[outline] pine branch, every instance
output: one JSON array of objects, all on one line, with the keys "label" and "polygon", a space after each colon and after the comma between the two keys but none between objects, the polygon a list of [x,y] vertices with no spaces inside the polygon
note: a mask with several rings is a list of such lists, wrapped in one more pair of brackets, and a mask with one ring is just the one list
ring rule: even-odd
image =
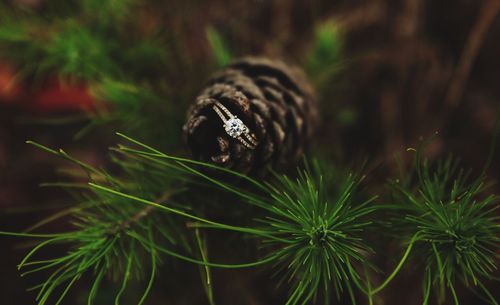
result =
[{"label": "pine branch", "polygon": [[[155,210],[153,206],[146,206],[140,210],[135,214],[131,217],[120,223],[114,228],[109,231],[110,236],[111,235],[116,235],[120,233],[125,231],[127,229],[132,225],[136,223],[139,223],[142,219],[146,217]],[[166,197],[165,200],[167,199]]]},{"label": "pine branch", "polygon": [[[87,203],[72,211],[71,217],[74,231],[45,235],[30,233],[19,234],[3,232],[2,235],[22,236],[34,238],[45,238],[28,253],[19,265],[19,269],[30,269],[22,274],[25,275],[46,271],[53,271],[45,282],[32,288],[39,291],[36,299],[39,305],[45,304],[62,289],[55,303],[59,304],[82,275],[93,271],[97,276],[89,294],[89,304],[92,304],[98,293],[99,285],[104,276],[123,283],[114,301],[118,303],[124,288],[131,278],[139,278],[144,272],[143,257],[151,257],[151,276],[147,287],[137,304],[142,304],[150,290],[155,277],[156,270],[159,266],[156,244],[160,242],[171,248],[189,248],[185,233],[179,232],[185,229],[182,222],[177,222],[164,215],[153,214],[155,208],[126,204],[121,197],[111,196],[107,193],[95,192],[90,188],[82,194]],[[62,150],[56,151],[36,143],[30,142],[39,148],[64,158],[78,165],[92,181],[100,181],[114,187],[136,193],[146,186],[138,184],[137,179],[151,168],[143,164],[135,163],[133,171],[129,161],[115,159],[128,174],[118,179],[102,170],[98,170],[89,165],[75,159]],[[66,244],[67,252],[56,258],[36,260],[35,256],[39,255],[42,249],[49,247],[58,247]],[[155,184],[163,193],[157,197],[159,202],[163,202],[176,193],[166,186],[172,180],[167,180],[160,184]],[[59,215],[41,223],[45,224],[54,219],[58,219]],[[156,193],[151,189],[150,197]]]},{"label": "pine branch", "polygon": [[[211,164],[169,155],[129,137],[118,134],[134,146],[121,145],[111,150],[112,160],[122,169],[122,173],[113,175],[77,160],[62,150],[56,151],[34,143],[38,147],[75,163],[85,172],[90,181],[84,197],[88,206],[76,209],[72,215],[74,230],[56,234],[0,233],[42,239],[23,259],[19,268],[30,268],[24,275],[44,271],[53,271],[44,283],[37,285],[39,305],[45,304],[61,288],[58,303],[85,272],[93,272],[96,276],[89,293],[89,305],[96,299],[101,281],[106,276],[121,282],[116,298],[118,303],[129,280],[140,276],[146,270],[140,260],[149,257],[151,271],[145,292],[138,302],[143,303],[155,280],[160,255],[169,257],[169,261],[180,260],[199,265],[203,270],[202,279],[207,286],[210,279],[209,268],[248,268],[274,265],[283,282],[291,283],[291,291],[286,304],[304,304],[316,300],[320,294],[324,296],[324,303],[328,304],[332,298],[346,292],[354,304],[356,290],[366,294],[371,305],[375,295],[386,288],[417,251],[425,259],[423,288],[424,304],[428,302],[432,287],[437,290],[439,298],[444,299],[445,289],[458,302],[455,286],[457,279],[480,289],[493,305],[497,303],[481,281],[492,279],[499,239],[498,217],[494,216],[498,201],[496,196],[481,196],[485,189],[484,178],[469,182],[470,174],[458,168],[458,162],[448,159],[432,170],[427,161],[421,161],[418,150],[415,164],[417,171],[414,180],[397,180],[393,185],[396,195],[396,204],[391,209],[407,215],[400,220],[402,231],[411,236],[406,251],[392,273],[377,287],[373,287],[365,272],[373,267],[366,256],[373,251],[364,240],[363,232],[372,224],[368,218],[379,206],[372,204],[376,197],[367,197],[359,190],[364,176],[344,173],[317,163],[307,164],[294,177],[278,174],[266,182]],[[200,230],[227,230],[253,237],[267,254],[262,258],[250,263],[228,264],[210,262],[207,255],[208,245],[200,241]],[[233,196],[232,203],[245,204],[257,210],[258,218],[246,226],[223,223],[204,218],[195,207],[206,200],[206,191],[213,195],[218,192]],[[72,249],[58,258],[35,260],[41,249],[63,244]],[[201,259],[193,257],[192,244],[200,250]],[[214,301],[210,291],[211,284],[206,287],[209,300]]]},{"label": "pine branch", "polygon": [[[45,305],[52,297],[57,297],[56,304],[62,301],[71,288],[86,273],[92,272],[97,275],[88,295],[88,303],[92,304],[97,296],[101,281],[106,277],[122,283],[114,303],[118,303],[129,280],[133,278],[141,278],[145,270],[143,259],[150,256],[150,278],[145,291],[137,304],[143,303],[155,280],[160,254],[169,257],[208,267],[229,268],[247,268],[269,263],[275,259],[272,255],[256,262],[237,264],[223,264],[194,259],[190,257],[193,240],[189,240],[191,235],[184,221],[190,219],[206,224],[215,229],[229,230],[257,236],[276,238],[257,228],[248,228],[214,222],[187,212],[192,207],[188,205],[177,205],[173,198],[186,190],[182,186],[196,178],[179,165],[154,162],[149,158],[137,154],[133,155],[121,148],[112,150],[113,160],[123,171],[118,177],[74,158],[62,150],[54,150],[37,143],[29,141],[27,142],[45,151],[56,155],[76,164],[89,180],[88,188],[83,190],[80,200],[84,200],[71,214],[63,212],[71,217],[74,230],[55,234],[20,233],[0,232],[1,235],[5,235],[32,238],[43,238],[24,258],[19,265],[19,269],[28,269],[23,275],[41,272],[52,272],[45,282],[30,288],[39,292],[36,298],[39,305]],[[68,248],[67,252],[58,257],[49,259],[36,259],[42,249],[62,246]],[[56,215],[36,225],[37,228],[62,216]],[[168,213],[152,213],[156,211],[165,211]]]},{"label": "pine branch", "polygon": [[418,236],[418,238],[410,243],[424,260],[424,280],[423,284],[424,304],[427,303],[433,287],[440,302],[444,302],[447,290],[455,304],[459,304],[455,287],[457,280],[468,286],[480,287],[491,304],[498,304],[489,291],[481,284],[481,280],[493,280],[500,244],[498,218],[495,214],[500,200],[496,195],[487,195],[484,173],[473,181],[470,177],[470,173],[459,168],[459,163],[451,157],[438,162],[433,168],[427,160],[423,160],[420,146],[415,155],[415,179],[398,180],[391,183],[395,194],[394,205],[405,216],[394,223],[410,236]]},{"label": "pine branch", "polygon": [[[245,229],[247,233],[254,234],[262,238],[262,243],[272,253],[268,256],[284,271],[284,279],[288,277],[293,286],[287,304],[302,304],[314,299],[320,290],[324,288],[325,304],[329,301],[332,291],[326,288],[333,286],[338,297],[343,289],[347,289],[352,301],[355,302],[354,287],[366,291],[354,266],[371,267],[365,255],[371,251],[359,235],[371,222],[360,220],[376,210],[372,204],[374,197],[359,201],[357,191],[362,178],[356,175],[350,174],[343,176],[322,169],[317,162],[298,173],[298,177],[295,181],[285,175],[276,174],[273,181],[263,184],[247,176],[210,164],[171,156],[119,133],[124,138],[144,149],[142,150],[121,146],[124,151],[149,158],[158,162],[166,162],[172,166],[179,165],[190,173],[205,180],[217,188],[233,194],[243,202],[262,209],[265,217],[258,221],[260,225],[258,231]],[[236,188],[234,184],[223,181],[206,174],[207,170],[228,174],[231,180],[244,181],[255,188]],[[219,224],[212,224],[202,221],[196,228],[225,228]]]}]

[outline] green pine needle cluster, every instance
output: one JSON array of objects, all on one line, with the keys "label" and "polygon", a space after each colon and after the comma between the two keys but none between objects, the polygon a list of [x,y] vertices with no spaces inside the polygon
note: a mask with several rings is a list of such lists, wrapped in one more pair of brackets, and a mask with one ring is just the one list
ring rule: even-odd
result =
[{"label": "green pine needle cluster", "polygon": [[[362,231],[370,222],[361,220],[374,210],[373,199],[357,202],[357,189],[361,180],[357,175],[340,176],[331,181],[331,173],[321,174],[322,169],[317,164],[300,172],[296,180],[277,174],[273,182],[263,183],[241,174],[209,164],[170,156],[128,137],[122,136],[140,149],[122,145],[113,149],[113,159],[130,179],[119,178],[84,164],[61,151],[55,151],[35,143],[40,148],[69,160],[83,168],[89,180],[88,185],[62,183],[53,185],[86,190],[81,194],[75,195],[80,205],[60,215],[72,215],[74,231],[50,235],[3,233],[8,235],[45,238],[23,260],[19,267],[38,266],[25,274],[47,271],[49,275],[46,282],[33,288],[40,289],[38,299],[39,305],[46,303],[49,298],[58,295],[56,303],[60,302],[75,282],[86,272],[92,272],[96,278],[89,294],[89,304],[92,304],[104,275],[116,281],[123,280],[117,294],[116,305],[129,279],[141,276],[141,271],[151,270],[146,291],[139,302],[141,304],[153,283],[158,263],[162,256],[198,264],[206,270],[202,275],[209,299],[214,299],[208,282],[211,268],[246,268],[264,265],[276,265],[284,281],[288,278],[294,285],[287,304],[304,304],[316,298],[318,293],[322,293],[326,301],[331,300],[332,285],[337,296],[346,288],[354,302],[353,285],[361,286],[357,269],[369,266],[365,254],[372,250],[363,242]],[[214,263],[207,260],[208,244],[202,243],[198,230],[215,230],[238,232],[258,239],[266,253],[261,259],[248,263],[234,264]],[[197,195],[182,190],[195,188],[234,194],[236,202],[258,208],[261,216],[252,226],[238,226],[216,222],[205,218],[196,208],[206,201],[202,191]],[[42,248],[53,247],[63,243],[70,249],[58,259],[31,260]],[[218,172],[244,183],[230,183],[225,179],[214,179],[206,171]],[[139,257],[151,257],[147,269]],[[41,224],[58,219],[57,215]],[[193,252],[197,245],[199,249],[197,254]],[[55,289],[65,287],[62,293]]]},{"label": "green pine needle cluster", "polygon": [[402,182],[398,180],[391,184],[396,192],[395,202],[401,214],[406,216],[399,223],[409,235],[414,236],[414,247],[420,258],[424,258],[423,267],[423,304],[428,304],[432,291],[436,294],[439,304],[443,303],[448,291],[456,305],[460,304],[456,289],[458,282],[462,282],[465,286],[477,289],[482,292],[491,304],[499,304],[482,282],[494,279],[500,246],[500,227],[498,223],[499,217],[495,214],[500,200],[497,196],[485,194],[486,187],[484,174],[471,182],[470,173],[460,169],[458,161],[450,157],[432,166],[427,161],[423,161],[418,150],[415,163],[416,175],[415,181]]},{"label": "green pine needle cluster", "polygon": [[[246,175],[210,164],[169,155],[129,137],[120,134],[130,145],[120,145],[111,149],[111,159],[122,171],[112,174],[92,167],[73,158],[63,151],[55,151],[35,143],[37,147],[69,160],[83,170],[88,183],[62,183],[48,184],[74,190],[77,205],[35,225],[26,233],[0,232],[5,235],[42,239],[22,260],[20,266],[25,274],[47,272],[47,280],[32,288],[38,291],[37,302],[44,305],[52,299],[57,305],[85,273],[94,274],[94,283],[89,289],[88,303],[92,304],[98,293],[101,282],[106,278],[117,283],[116,305],[129,281],[146,277],[145,291],[137,304],[142,304],[156,279],[160,261],[172,263],[179,260],[199,265],[202,282],[210,304],[215,304],[211,275],[211,268],[274,268],[278,282],[290,285],[290,294],[285,304],[330,303],[334,296],[339,297],[345,292],[355,304],[359,292],[366,295],[370,304],[374,304],[374,296],[384,289],[406,265],[408,260],[423,257],[424,296],[422,304],[427,304],[434,287],[441,302],[447,288],[458,305],[457,281],[479,288],[492,305],[497,303],[482,281],[493,279],[497,258],[499,225],[495,211],[498,201],[496,196],[481,196],[484,190],[483,178],[469,182],[469,176],[458,169],[457,163],[451,160],[442,163],[434,170],[426,163],[417,162],[417,181],[394,182],[396,204],[391,210],[406,216],[393,223],[394,229],[403,228],[406,232],[408,247],[394,271],[377,287],[372,286],[368,271],[375,268],[368,259],[376,252],[366,243],[365,230],[370,226],[372,213],[385,207],[374,203],[375,197],[368,197],[359,189],[363,176],[346,174],[315,162],[308,163],[293,176],[275,173],[269,181],[259,181]],[[262,253],[255,261],[232,264],[210,262],[210,243],[203,237],[215,230],[231,231],[258,240]],[[227,203],[218,202],[225,210],[240,209],[245,205],[253,210],[254,219],[239,222],[246,225],[230,224],[207,219],[202,209],[207,203],[207,194],[233,196]],[[61,217],[70,217],[73,229],[63,233],[39,234],[30,232]],[[66,248],[61,257],[41,258],[45,248]],[[422,253],[416,258],[410,256],[414,252]]]},{"label": "green pine needle cluster", "polygon": [[[150,290],[155,277],[158,261],[158,256],[155,248],[149,245],[155,242],[153,235],[160,227],[154,225],[151,219],[133,229],[127,228],[121,228],[135,215],[124,215],[120,218],[116,217],[120,214],[108,206],[96,208],[85,212],[76,212],[73,224],[75,231],[56,234],[21,234],[17,235],[33,238],[44,238],[41,242],[27,254],[18,266],[24,276],[40,272],[49,272],[46,281],[29,289],[38,291],[36,299],[39,305],[46,304],[60,304],[71,288],[84,274],[89,273],[95,278],[89,292],[87,304],[93,304],[103,279],[107,277],[117,282],[121,282],[121,286],[116,295],[115,304],[119,304],[122,295],[131,279],[144,277],[147,272],[149,277],[147,288],[137,304],[142,304]],[[58,257],[46,259],[35,259],[36,255],[47,248],[54,249],[60,247],[66,247],[68,251]],[[145,235],[146,241],[142,241]]]},{"label": "green pine needle cluster", "polygon": [[[360,201],[358,194],[361,177],[352,174],[333,176],[331,170],[327,171],[317,162],[298,173],[296,180],[284,175],[275,174],[275,179],[268,183],[263,183],[239,173],[205,163],[169,156],[135,141],[148,151],[133,151],[138,154],[161,159],[179,164],[189,172],[205,180],[217,188],[238,196],[241,201],[261,209],[262,217],[256,221],[261,225],[248,229],[236,230],[263,238],[262,242],[270,252],[264,261],[274,262],[283,272],[283,282],[287,279],[293,283],[293,289],[286,304],[305,304],[316,298],[319,292],[323,293],[326,305],[334,292],[338,298],[345,288],[353,302],[355,302],[354,286],[364,289],[358,269],[365,270],[369,265],[366,255],[372,250],[363,240],[362,235],[363,229],[371,223],[363,219],[376,209],[372,203],[375,197]],[[209,169],[234,177],[228,180],[244,180],[248,185],[249,189],[243,189],[225,181],[213,178],[198,168]],[[202,228],[225,228],[221,226],[203,222],[195,226]]]},{"label": "green pine needle cluster", "polygon": [[[30,228],[29,232],[63,217],[69,218],[69,222],[72,229],[67,232],[53,234],[19,233],[4,232],[0,234],[40,239],[39,243],[26,255],[19,265],[23,276],[43,272],[48,274],[46,281],[29,289],[38,291],[36,298],[39,305],[48,304],[60,304],[71,288],[84,274],[93,274],[94,280],[88,295],[88,304],[94,304],[102,281],[106,278],[119,284],[116,293],[115,304],[119,304],[129,281],[147,278],[145,291],[136,304],[143,304],[156,278],[157,270],[161,261],[156,244],[161,244],[163,248],[174,253],[173,249],[179,249],[190,253],[191,247],[184,225],[166,214],[158,214],[153,207],[140,205],[131,199],[127,200],[120,196],[104,190],[109,188],[154,201],[159,205],[169,202],[177,193],[182,191],[182,179],[178,174],[176,180],[172,181],[171,171],[143,162],[116,149],[112,155],[113,162],[121,168],[122,173],[118,179],[107,173],[75,159],[62,150],[55,151],[36,143],[29,142],[39,148],[64,158],[74,163],[81,170],[73,170],[72,174],[77,177],[87,177],[89,183],[49,183],[43,185],[64,187],[70,191],[78,205],[62,211]],[[43,258],[45,252],[62,253],[57,257]]]},{"label": "green pine needle cluster", "polygon": [[[420,267],[423,280],[423,305],[427,305],[434,294],[441,305],[449,294],[458,305],[457,285],[464,285],[476,290],[493,305],[499,304],[484,283],[493,280],[498,261],[500,228],[497,213],[499,198],[487,193],[484,174],[475,180],[451,158],[434,166],[423,160],[420,149],[416,155],[414,179],[402,179],[391,182],[394,202],[389,209],[398,215],[390,227],[403,235],[407,248],[396,267],[378,287],[372,287],[369,270],[376,269],[369,260],[378,253],[367,244],[365,233],[373,221],[375,211],[385,209],[362,190],[363,176],[336,170],[314,161],[298,168],[297,174],[273,174],[270,179],[263,181],[214,165],[164,154],[161,150],[173,151],[179,147],[184,108],[202,80],[201,65],[182,62],[185,52],[170,33],[141,29],[139,18],[131,18],[144,2],[108,0],[58,1],[47,1],[46,16],[0,4],[0,55],[15,64],[20,76],[34,82],[55,77],[85,83],[94,97],[105,105],[86,117],[90,122],[76,137],[80,136],[97,126],[113,126],[162,149],[154,148],[125,135],[119,135],[129,144],[111,148],[112,172],[90,166],[61,151],[56,151],[36,143],[30,143],[41,149],[66,159],[79,169],[71,171],[70,182],[47,183],[43,185],[63,187],[74,197],[75,205],[35,224],[24,233],[0,232],[3,235],[35,239],[36,244],[18,265],[23,275],[44,274],[47,280],[34,286],[38,304],[60,304],[84,275],[91,275],[93,280],[88,290],[87,304],[96,304],[105,281],[115,283],[115,305],[122,304],[131,281],[141,281],[145,287],[136,304],[143,304],[157,279],[162,263],[167,267],[179,261],[195,264],[200,270],[200,276],[209,304],[215,304],[211,274],[212,268],[265,268],[274,270],[277,281],[290,289],[285,305],[329,303],[346,294],[354,305],[360,292],[373,304],[375,295],[387,287],[400,271],[410,263]],[[328,97],[335,88],[331,84],[342,64],[342,43],[340,29],[330,20],[318,25],[303,64],[322,97]],[[229,231],[258,242],[259,250],[253,261],[230,264],[210,261],[210,239],[206,236],[217,230]],[[212,65],[224,66],[232,59],[231,47],[214,27],[205,28],[206,39],[211,49]],[[244,208],[252,212],[249,219],[231,218],[231,224],[206,218],[204,208],[219,196],[230,199],[214,203],[228,212]],[[68,231],[41,235],[33,232],[60,218],[68,221]],[[342,113],[338,121],[348,123],[356,119],[355,112],[339,110],[327,113]],[[46,257],[49,252],[58,255]]]},{"label": "green pine needle cluster", "polygon": [[318,293],[322,292],[325,304],[329,304],[333,291],[339,298],[342,291],[346,289],[354,305],[356,301],[352,286],[360,282],[360,277],[355,267],[368,268],[369,264],[366,255],[372,251],[362,237],[363,230],[371,223],[365,219],[376,207],[372,204],[374,197],[359,203],[357,194],[362,177],[353,174],[334,176],[324,174],[324,170],[316,162],[313,170],[302,170],[295,180],[285,176],[279,176],[277,183],[269,186],[269,192],[272,199],[269,203],[272,207],[270,215],[263,222],[285,242],[269,240],[269,244],[275,247],[278,263],[294,286],[287,304],[306,304],[317,297]]}]

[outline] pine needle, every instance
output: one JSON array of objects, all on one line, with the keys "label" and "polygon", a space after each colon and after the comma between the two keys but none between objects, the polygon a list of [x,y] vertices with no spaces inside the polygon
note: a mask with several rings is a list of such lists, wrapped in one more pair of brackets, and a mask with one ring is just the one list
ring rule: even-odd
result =
[{"label": "pine needle", "polygon": [[[423,303],[427,305],[431,291],[435,291],[439,300],[444,301],[447,293],[452,297],[454,304],[459,305],[459,300],[456,291],[456,284],[459,280],[466,286],[472,288],[480,285],[482,279],[493,279],[500,246],[500,226],[495,212],[500,201],[497,196],[487,194],[484,173],[474,180],[470,179],[470,173],[459,168],[459,163],[451,157],[440,161],[431,166],[427,160],[422,160],[421,147],[416,151],[415,162],[416,178],[412,181],[407,179],[393,182],[392,186],[395,192],[395,204],[405,217],[396,222],[409,236],[419,236],[414,245],[415,250],[424,261]],[[489,298],[491,304],[498,304],[493,299]]]}]

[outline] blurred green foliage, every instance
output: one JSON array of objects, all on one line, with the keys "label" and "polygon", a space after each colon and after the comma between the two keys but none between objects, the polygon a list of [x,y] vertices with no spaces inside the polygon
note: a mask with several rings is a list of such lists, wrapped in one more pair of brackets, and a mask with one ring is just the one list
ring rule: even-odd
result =
[{"label": "blurred green foliage", "polygon": [[231,60],[231,55],[227,46],[219,32],[214,29],[216,28],[211,27],[207,27],[206,32],[206,36],[210,45],[212,52],[218,66],[222,67],[228,64]]},{"label": "blurred green foliage", "polygon": [[342,41],[340,31],[333,21],[330,20],[317,26],[314,34],[314,38],[308,54],[306,55],[305,64],[306,70],[319,91],[322,92],[327,86],[331,85],[331,83],[337,75],[343,64],[342,53]]},{"label": "blurred green foliage", "polygon": [[104,28],[110,28],[121,25],[125,22],[129,20],[134,10],[139,4],[137,0],[111,0],[107,1],[97,0],[84,0],[86,1],[81,1],[82,11],[84,15],[92,19],[92,24],[94,24]]},{"label": "blurred green foliage", "polygon": [[63,77],[72,77],[85,80],[96,80],[103,76],[112,76],[117,75],[118,68],[113,61],[112,57],[116,47],[113,42],[92,33],[86,28],[72,21],[68,21],[60,25],[61,30],[56,33],[47,43],[44,47],[44,60],[40,63],[40,67],[49,71],[55,71]]},{"label": "blurred green foliage", "polygon": [[[372,203],[376,196],[358,196],[363,176],[343,173],[319,166],[308,167],[290,175],[274,174],[273,179],[262,181],[213,165],[171,156],[162,152],[179,150],[185,109],[200,87],[207,70],[230,63],[236,49],[214,26],[207,26],[203,37],[207,40],[211,58],[201,63],[190,57],[179,37],[141,20],[141,7],[145,2],[134,0],[93,0],[71,1],[47,1],[42,13],[0,4],[0,57],[15,65],[21,76],[35,86],[47,79],[60,78],[84,83],[97,102],[97,111],[88,114],[88,123],[76,137],[82,136],[94,128],[124,131],[143,142],[122,136],[132,143],[131,147],[121,145],[112,149],[111,159],[119,174],[110,173],[82,163],[62,151],[55,151],[35,143],[40,148],[71,161],[83,169],[87,184],[56,183],[72,190],[78,205],[34,226],[38,227],[61,216],[72,216],[72,231],[51,235],[0,232],[5,235],[42,238],[20,264],[27,274],[52,271],[44,283],[37,286],[40,305],[57,295],[56,304],[60,303],[73,284],[88,272],[94,276],[87,303],[93,303],[105,274],[119,285],[115,300],[118,304],[130,280],[148,275],[145,292],[137,303],[142,304],[156,278],[161,255],[201,265],[202,280],[210,303],[214,303],[209,267],[244,268],[273,263],[283,271],[282,281],[291,287],[287,304],[305,304],[324,296],[325,304],[345,290],[354,304],[357,290],[367,295],[371,305],[375,294],[384,289],[402,268],[414,249],[424,257],[423,271],[424,305],[428,302],[433,286],[438,292],[439,299],[444,300],[444,291],[447,287],[458,305],[458,298],[455,289],[457,279],[482,291],[493,305],[497,303],[483,284],[483,279],[491,279],[498,247],[498,218],[493,214],[499,198],[485,195],[484,177],[470,183],[452,161],[446,161],[434,170],[426,164],[416,163],[419,178],[406,184],[394,183],[396,203],[390,210],[399,212],[398,224],[403,224],[407,249],[395,270],[379,287],[371,288],[371,278],[360,276],[372,267],[369,261],[370,249],[363,233],[371,223],[368,217],[380,207]],[[359,119],[356,110],[335,100],[340,71],[346,68],[341,31],[331,19],[317,24],[301,62],[318,92],[324,118],[329,124],[352,125]],[[245,234],[261,241],[267,256],[255,262],[235,265],[210,263],[207,254],[209,246],[200,235],[202,229],[226,230]],[[234,202],[249,204],[259,221],[248,228],[207,220],[199,208],[219,193],[231,194]],[[50,260],[34,260],[40,249],[63,243],[69,250],[61,256]],[[177,192],[187,195],[183,200],[169,196]],[[229,175],[231,184],[219,176]],[[169,193],[168,202],[162,195]]]},{"label": "blurred green foliage", "polygon": [[41,14],[35,11],[7,6],[2,10],[0,22],[0,56],[16,66],[19,76],[30,82],[35,86],[43,86],[44,81],[52,79],[61,79],[67,83],[84,83],[98,102],[97,112],[87,112],[89,123],[75,136],[78,138],[99,126],[108,125],[150,142],[154,141],[164,147],[174,148],[179,144],[183,107],[172,107],[170,85],[167,80],[173,69],[178,69],[179,62],[173,67],[168,43],[169,37],[159,31],[146,31],[136,18],[131,18],[131,14],[140,8],[144,3],[132,0],[128,1],[103,1],[87,0],[48,4]]}]

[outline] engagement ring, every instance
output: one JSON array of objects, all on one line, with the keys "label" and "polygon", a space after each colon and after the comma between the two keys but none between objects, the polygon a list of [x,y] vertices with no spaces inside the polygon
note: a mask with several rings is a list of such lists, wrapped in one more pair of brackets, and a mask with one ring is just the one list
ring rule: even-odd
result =
[{"label": "engagement ring", "polygon": [[254,134],[250,132],[249,128],[238,118],[234,115],[224,106],[220,102],[216,102],[213,107],[213,109],[218,115],[224,123],[223,126],[227,134],[233,138],[238,140],[242,144],[246,147],[250,149],[255,149],[258,144],[257,140]]}]

